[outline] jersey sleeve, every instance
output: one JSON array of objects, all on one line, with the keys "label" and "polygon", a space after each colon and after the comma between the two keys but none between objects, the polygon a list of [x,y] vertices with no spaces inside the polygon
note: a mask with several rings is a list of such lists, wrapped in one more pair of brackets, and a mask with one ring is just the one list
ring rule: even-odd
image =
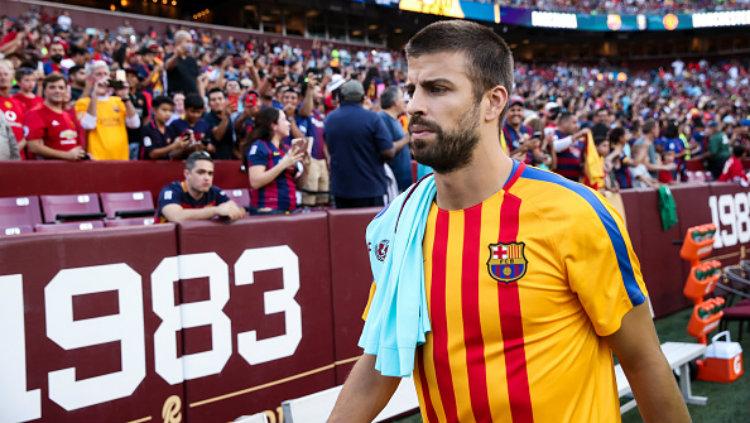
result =
[{"label": "jersey sleeve", "polygon": [[88,98],[81,98],[75,102],[74,109],[75,107],[76,117],[80,120],[81,120],[87,111],[89,105],[90,99]]},{"label": "jersey sleeve", "polygon": [[601,336],[611,335],[619,329],[623,316],[634,307],[647,301],[647,293],[637,256],[634,251],[623,220],[614,208],[603,197],[585,187],[581,201],[576,201],[575,212],[568,216],[571,220],[564,237],[560,237],[559,246],[571,289],[576,293],[597,334]]},{"label": "jersey sleeve", "polygon": [[255,142],[248,150],[247,157],[247,161],[249,166],[254,166],[258,165],[267,166],[268,162],[269,152],[260,142]]},{"label": "jersey sleeve", "polygon": [[219,205],[227,202],[231,199],[219,188],[215,186],[211,187],[211,188],[215,193],[216,200],[216,204]]},{"label": "jersey sleeve", "polygon": [[33,111],[28,113],[27,113],[24,121],[24,125],[28,131],[27,137],[26,135],[27,140],[43,140],[45,135],[46,129],[44,120],[41,117],[39,113]]},{"label": "jersey sleeve", "polygon": [[181,205],[181,190],[173,184],[170,184],[163,188],[159,194],[158,203],[158,215],[163,215],[162,211],[164,207],[170,204],[174,204]]}]

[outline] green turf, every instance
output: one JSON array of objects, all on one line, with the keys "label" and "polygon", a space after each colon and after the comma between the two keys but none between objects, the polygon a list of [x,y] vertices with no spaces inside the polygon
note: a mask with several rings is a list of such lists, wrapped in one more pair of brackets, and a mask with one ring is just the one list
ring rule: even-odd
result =
[{"label": "green turf", "polygon": [[[708,396],[708,404],[704,406],[688,405],[694,423],[739,423],[750,422],[750,376],[744,375],[732,384],[722,384],[698,381],[694,381],[692,385],[693,395]],[[694,342],[694,338],[687,335],[686,328],[691,309],[687,309],[664,318],[656,320],[655,323],[661,342],[674,341]],[[637,423],[643,422],[636,408],[623,415],[622,423]],[[419,414],[396,420],[400,423],[417,423],[422,421]],[[741,344],[744,352],[750,351],[750,333],[745,333]],[[737,324],[733,322],[730,327],[734,341],[737,336]]]}]

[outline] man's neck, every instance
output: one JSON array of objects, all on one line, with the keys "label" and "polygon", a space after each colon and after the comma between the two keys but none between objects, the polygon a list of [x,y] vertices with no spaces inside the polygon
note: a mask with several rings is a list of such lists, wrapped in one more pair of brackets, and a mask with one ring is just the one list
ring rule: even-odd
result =
[{"label": "man's neck", "polygon": [[156,127],[160,132],[164,132],[166,127],[166,122],[163,122],[156,119],[154,119],[154,123]]},{"label": "man's neck", "polygon": [[512,124],[514,123],[509,122],[509,126],[515,130],[517,132],[519,132],[520,131],[522,126],[520,121],[516,124]]},{"label": "man's neck", "polygon": [[35,94],[31,91],[28,92],[24,91],[20,91],[21,94],[25,97],[30,98],[34,98],[35,96]]},{"label": "man's neck", "polygon": [[63,112],[63,104],[53,103],[45,100],[44,105],[50,109],[56,112],[61,113]]},{"label": "man's neck", "polygon": [[206,194],[195,190],[186,183],[186,184],[188,188],[188,192],[191,197],[196,200],[199,200]]},{"label": "man's neck", "polygon": [[5,89],[0,89],[0,97],[9,97],[10,95],[10,88],[3,88]]},{"label": "man's neck", "polygon": [[491,139],[485,142],[480,141],[474,151],[471,163],[460,169],[447,174],[435,173],[435,180],[437,188],[437,203],[440,208],[447,210],[461,210],[480,203],[490,197],[501,189],[509,177],[514,163],[501,149],[499,140]]},{"label": "man's neck", "polygon": [[398,111],[392,108],[388,109],[385,109],[385,112],[390,116],[395,119],[399,119],[398,118],[400,114]]}]

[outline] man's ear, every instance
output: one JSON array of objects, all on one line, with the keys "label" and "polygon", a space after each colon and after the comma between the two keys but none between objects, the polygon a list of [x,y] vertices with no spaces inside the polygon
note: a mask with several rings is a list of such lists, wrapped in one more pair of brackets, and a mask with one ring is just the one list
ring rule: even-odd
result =
[{"label": "man's ear", "polygon": [[509,96],[507,89],[501,85],[497,85],[490,90],[486,95],[488,102],[488,106],[485,112],[484,120],[488,122],[499,119],[506,107]]},{"label": "man's ear", "polygon": [[187,179],[189,175],[190,171],[188,169],[184,169],[184,175],[185,179]]}]

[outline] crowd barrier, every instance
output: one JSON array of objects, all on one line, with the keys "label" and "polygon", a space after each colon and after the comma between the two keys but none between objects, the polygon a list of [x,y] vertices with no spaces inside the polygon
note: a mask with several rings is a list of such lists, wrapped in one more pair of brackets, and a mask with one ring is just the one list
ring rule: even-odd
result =
[{"label": "crowd barrier", "polygon": [[[0,350],[0,421],[120,421],[127,422],[168,421],[228,421],[239,416],[266,410],[275,420],[280,402],[340,385],[361,351],[355,346],[362,326],[361,315],[371,281],[364,229],[377,210],[366,209],[303,213],[290,216],[253,217],[232,224],[205,222],[130,228],[116,228],[65,234],[32,234],[0,238],[0,330],[7,342]],[[680,240],[689,226],[713,221],[717,226],[715,257],[729,263],[739,260],[741,245],[750,242],[750,203],[747,190],[731,183],[672,187],[680,223],[666,232],[661,227],[655,190],[632,190],[621,193],[630,235],[641,264],[656,315],[660,317],[690,305],[681,292],[688,268],[679,258]],[[3,191],[41,189],[31,175],[16,188],[3,184]],[[165,174],[179,171],[179,165],[163,163]],[[84,190],[95,191],[104,188],[88,186]]]}]

